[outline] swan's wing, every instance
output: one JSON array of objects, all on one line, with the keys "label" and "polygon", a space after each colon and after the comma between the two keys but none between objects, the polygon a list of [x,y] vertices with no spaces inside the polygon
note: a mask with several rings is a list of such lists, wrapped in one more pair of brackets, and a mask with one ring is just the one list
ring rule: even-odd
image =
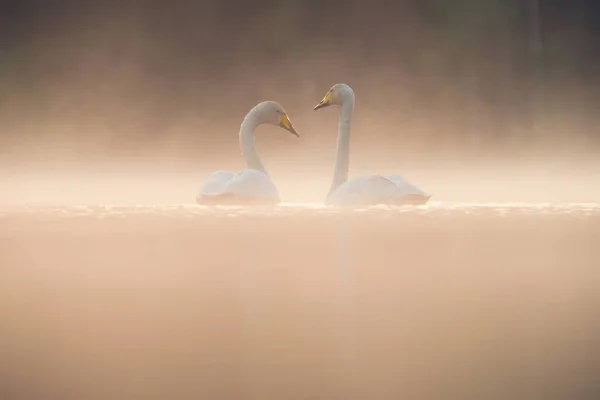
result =
[{"label": "swan's wing", "polygon": [[231,172],[225,171],[217,171],[212,174],[205,182],[202,187],[200,191],[199,196],[211,196],[223,194],[227,190],[227,186],[236,174]]},{"label": "swan's wing", "polygon": [[228,203],[265,202],[279,202],[279,195],[276,187],[265,173],[257,170],[249,169],[238,173],[234,173],[222,171],[215,172],[207,181],[204,185],[197,200],[205,204],[211,198],[217,202],[221,199]]},{"label": "swan's wing", "polygon": [[390,197],[397,189],[396,185],[391,181],[381,176],[373,175],[354,178],[347,181],[336,189],[327,199],[327,204],[350,205],[360,205],[377,204]]},{"label": "swan's wing", "polygon": [[227,186],[228,191],[232,192],[237,196],[244,198],[249,198],[269,200],[275,200],[279,201],[279,196],[277,188],[266,174],[260,171],[252,169],[248,169],[236,174]]},{"label": "swan's wing", "polygon": [[424,204],[430,197],[418,188],[405,180],[399,175],[379,176],[381,175],[373,175],[371,176],[358,177],[347,181],[329,196],[327,204],[352,205],[396,204]]},{"label": "swan's wing", "polygon": [[427,195],[422,190],[404,179],[401,175],[397,174],[391,174],[383,176],[383,177],[394,183],[397,187],[399,196],[416,194],[421,195]]}]

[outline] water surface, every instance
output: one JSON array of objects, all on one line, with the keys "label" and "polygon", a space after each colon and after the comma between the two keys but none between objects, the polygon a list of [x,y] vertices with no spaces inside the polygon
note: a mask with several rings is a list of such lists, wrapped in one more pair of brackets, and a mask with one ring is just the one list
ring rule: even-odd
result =
[{"label": "water surface", "polygon": [[599,326],[600,205],[584,203],[434,203],[417,207],[370,207],[351,210],[330,208],[317,204],[285,204],[275,207],[203,207],[195,205],[155,205],[5,206],[0,209],[0,318],[3,322],[0,344],[0,398],[152,399],[156,398],[269,399],[337,399],[558,398],[588,397],[595,388]]}]

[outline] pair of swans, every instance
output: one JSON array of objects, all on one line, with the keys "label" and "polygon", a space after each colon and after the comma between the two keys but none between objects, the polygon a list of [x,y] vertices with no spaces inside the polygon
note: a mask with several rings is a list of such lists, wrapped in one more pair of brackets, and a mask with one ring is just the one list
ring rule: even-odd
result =
[{"label": "pair of swans", "polygon": [[[348,180],[351,122],[354,110],[355,98],[353,90],[347,84],[336,84],[329,89],[321,101],[314,107],[314,111],[333,105],[339,105],[341,109],[338,126],[338,133],[334,175],[326,200],[327,205],[345,205],[408,204],[413,205],[424,204],[431,198],[420,189],[408,182],[401,175],[375,175],[358,177]],[[276,204],[280,202],[278,190],[269,177],[259,157],[254,144],[253,132],[260,124],[269,124],[279,126],[299,137],[287,113],[279,103],[272,101],[265,101],[255,106],[246,116],[241,125],[239,135],[239,144],[246,162],[247,169],[238,173],[217,171],[206,181],[197,197],[197,204]]]}]

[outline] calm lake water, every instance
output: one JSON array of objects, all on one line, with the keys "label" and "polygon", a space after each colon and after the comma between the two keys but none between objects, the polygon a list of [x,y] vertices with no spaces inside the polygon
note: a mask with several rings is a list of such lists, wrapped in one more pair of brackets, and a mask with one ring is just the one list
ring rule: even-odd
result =
[{"label": "calm lake water", "polygon": [[285,204],[274,208],[206,207],[187,205],[0,207],[0,399],[518,399],[553,399],[596,398],[598,385],[600,318],[600,204],[436,203],[418,207],[375,207],[351,210],[332,209],[315,204]]}]

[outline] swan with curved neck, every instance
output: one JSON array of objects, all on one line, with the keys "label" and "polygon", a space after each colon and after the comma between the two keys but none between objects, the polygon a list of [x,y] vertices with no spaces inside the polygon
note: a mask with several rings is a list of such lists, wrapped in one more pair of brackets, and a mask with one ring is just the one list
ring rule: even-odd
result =
[{"label": "swan with curved neck", "polygon": [[348,180],[351,124],[354,111],[355,101],[354,91],[346,84],[340,83],[331,87],[320,102],[314,107],[314,111],[333,105],[337,105],[341,107],[338,125],[338,133],[336,149],[334,174],[327,198],[326,203],[333,205],[342,205],[409,204],[414,205],[425,204],[431,196],[426,194],[420,189],[406,181],[399,175],[375,175],[359,177]]},{"label": "swan with curved neck", "polygon": [[278,126],[299,137],[287,113],[279,103],[272,101],[266,101],[260,103],[250,110],[241,124],[239,134],[239,144],[246,163],[246,170],[236,173],[224,171],[217,171],[206,181],[196,199],[198,204],[275,204],[280,201],[278,190],[271,180],[259,156],[254,143],[254,129],[263,124],[268,124]]}]

